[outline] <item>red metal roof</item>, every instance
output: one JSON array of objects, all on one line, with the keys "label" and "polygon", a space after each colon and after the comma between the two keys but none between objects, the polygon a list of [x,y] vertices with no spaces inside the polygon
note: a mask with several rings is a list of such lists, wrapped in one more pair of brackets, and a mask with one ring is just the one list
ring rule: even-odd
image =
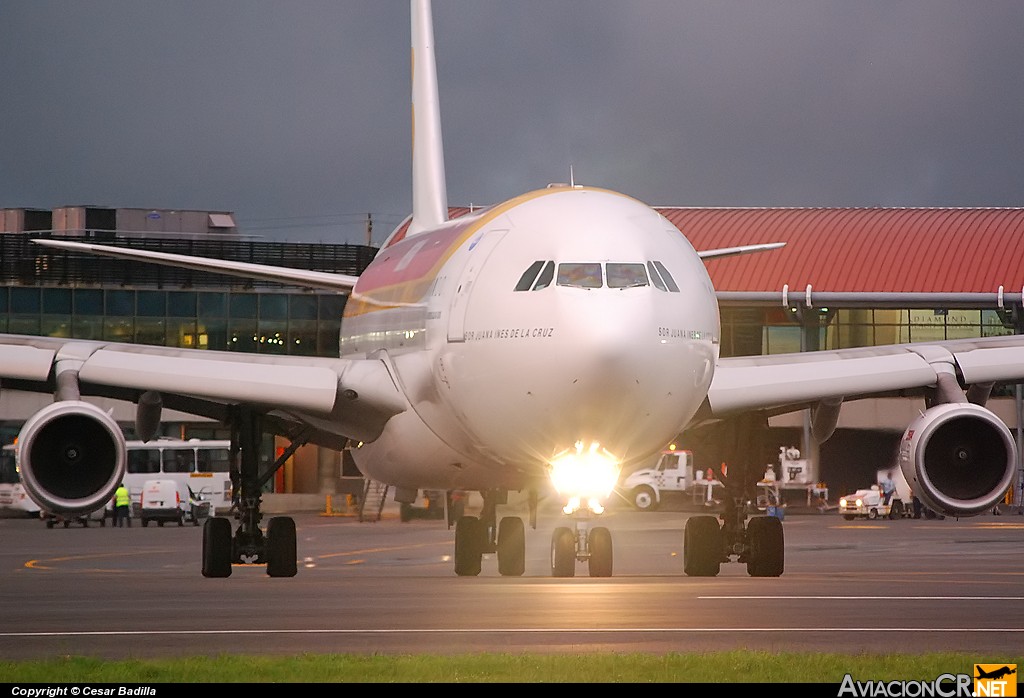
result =
[{"label": "red metal roof", "polygon": [[717,291],[780,291],[784,285],[801,292],[810,284],[815,292],[970,293],[996,293],[1001,284],[1007,292],[1020,292],[1024,286],[1024,208],[661,208],[657,209],[679,228],[698,251],[756,243],[786,242],[783,249],[707,261],[707,266]]},{"label": "red metal roof", "polygon": [[[1001,285],[1008,294],[1024,290],[1024,208],[691,208],[657,207],[658,211],[680,229],[698,251],[760,243],[786,242],[783,249],[709,260],[706,265],[717,291],[780,292],[784,285],[801,294],[810,283],[814,292],[961,293],[996,293]],[[451,207],[451,218],[467,214],[468,207]]]}]

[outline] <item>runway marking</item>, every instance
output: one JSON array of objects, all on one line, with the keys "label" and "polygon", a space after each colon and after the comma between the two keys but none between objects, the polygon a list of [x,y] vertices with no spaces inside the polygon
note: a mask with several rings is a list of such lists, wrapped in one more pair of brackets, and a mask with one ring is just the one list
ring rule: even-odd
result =
[{"label": "runway marking", "polygon": [[119,557],[131,555],[141,555],[164,554],[174,551],[171,549],[162,549],[160,550],[152,550],[128,552],[122,551],[82,555],[75,555],[52,558],[38,559],[33,559],[24,563],[24,567],[31,569],[48,570],[52,568],[42,563],[53,563],[102,558]]},{"label": "runway marking", "polygon": [[[970,523],[962,522],[963,527],[975,529],[1002,530],[1017,530],[1024,529],[1024,523],[1004,522],[982,522]],[[880,521],[879,523],[851,523],[830,525],[829,528],[837,529],[858,530],[892,530],[892,526]],[[909,527],[925,530],[933,530],[935,527],[917,524],[908,526]]]},{"label": "runway marking", "polygon": [[772,596],[762,595],[742,595],[730,596],[722,595],[720,596],[698,596],[697,598],[703,600],[791,600],[795,599],[802,600],[874,600],[899,601],[916,600],[939,601],[961,601],[976,600],[991,601],[995,600],[1008,601],[1024,601],[1024,596],[869,596],[857,595],[823,596],[777,595]]},{"label": "runway marking", "polygon": [[[810,626],[806,627],[682,627],[662,628],[656,627],[634,628],[439,628],[381,629],[253,629],[221,630],[196,629],[188,630],[29,632],[0,632],[0,638],[29,638],[52,637],[61,638],[84,637],[196,636],[231,635],[280,635],[303,634],[338,635],[395,635],[458,634],[462,635],[483,634],[542,634],[547,635],[564,633],[603,634],[733,633],[737,632],[754,633],[817,632],[833,633],[838,632],[879,633],[879,626],[859,627],[840,626],[832,627]],[[1023,634],[1024,628],[956,628],[911,627],[902,626],[886,628],[885,632],[919,633],[923,632]]]}]

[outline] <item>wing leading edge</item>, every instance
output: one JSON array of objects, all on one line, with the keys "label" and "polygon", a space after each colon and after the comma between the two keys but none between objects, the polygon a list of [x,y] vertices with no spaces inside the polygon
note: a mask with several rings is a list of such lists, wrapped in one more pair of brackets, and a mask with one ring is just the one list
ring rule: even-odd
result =
[{"label": "wing leading edge", "polygon": [[274,282],[309,288],[346,292],[353,290],[358,277],[333,273],[193,256],[62,240],[46,239],[35,239],[34,243],[50,248],[150,263]]},{"label": "wing leading edge", "polygon": [[1024,336],[1006,336],[927,343],[920,343],[751,357],[724,358],[719,360],[708,397],[708,405],[711,415],[719,417],[751,410],[790,411],[803,408],[825,399],[852,399],[889,391],[937,386],[945,375],[951,377],[964,386],[997,382],[1014,382],[1024,380]]},{"label": "wing leading edge", "polygon": [[381,433],[387,420],[406,409],[406,400],[395,384],[385,359],[341,359],[251,354],[0,334],[0,376],[40,387],[55,383],[56,374],[74,370],[85,394],[113,396],[151,391],[178,398],[177,403],[187,406],[190,400],[226,405],[244,404],[301,424],[317,424],[335,434],[359,440],[373,440]]}]

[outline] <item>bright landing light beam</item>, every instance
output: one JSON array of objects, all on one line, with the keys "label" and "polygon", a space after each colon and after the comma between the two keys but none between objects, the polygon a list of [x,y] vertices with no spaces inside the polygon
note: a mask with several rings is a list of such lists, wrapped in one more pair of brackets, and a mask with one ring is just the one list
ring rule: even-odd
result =
[{"label": "bright landing light beam", "polygon": [[550,475],[552,483],[559,495],[569,499],[582,500],[603,500],[609,497],[618,480],[621,466],[620,462],[597,442],[592,442],[587,449],[580,440],[575,445],[575,451],[567,451],[554,457],[550,463]]}]

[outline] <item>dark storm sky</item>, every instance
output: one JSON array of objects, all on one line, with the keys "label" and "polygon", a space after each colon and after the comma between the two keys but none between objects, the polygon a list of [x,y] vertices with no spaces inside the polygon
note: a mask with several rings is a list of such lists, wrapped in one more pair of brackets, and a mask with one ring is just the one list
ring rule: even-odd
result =
[{"label": "dark storm sky", "polygon": [[[1019,206],[1024,204],[1024,3],[939,0],[824,0],[756,2],[668,0],[434,0],[434,16],[450,204],[489,204],[568,177],[571,166],[577,182],[616,189],[654,205],[731,206]],[[405,0],[89,0],[3,0],[0,4],[0,207],[84,206],[234,210],[244,232],[274,239],[363,241],[363,219],[374,215],[377,243],[410,209],[409,7]]]}]

